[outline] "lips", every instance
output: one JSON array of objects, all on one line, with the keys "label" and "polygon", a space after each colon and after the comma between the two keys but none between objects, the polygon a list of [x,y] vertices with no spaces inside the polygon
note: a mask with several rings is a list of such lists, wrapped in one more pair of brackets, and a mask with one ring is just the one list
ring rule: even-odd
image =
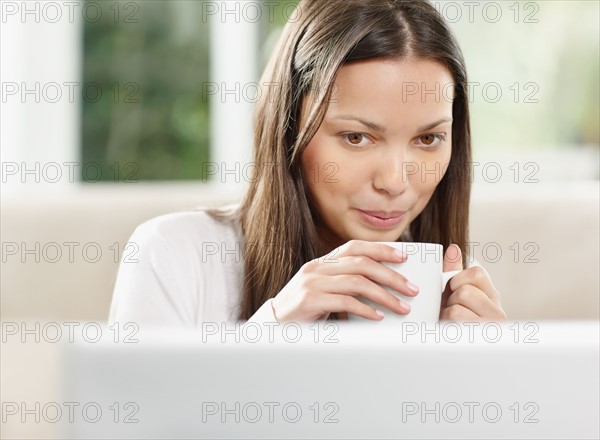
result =
[{"label": "lips", "polygon": [[376,210],[364,211],[357,208],[358,215],[361,221],[371,227],[379,229],[390,229],[395,227],[403,221],[405,212],[401,211],[386,211]]},{"label": "lips", "polygon": [[385,219],[394,218],[402,216],[404,213],[404,211],[391,211],[371,210],[360,210],[363,212],[369,215],[380,218]]}]

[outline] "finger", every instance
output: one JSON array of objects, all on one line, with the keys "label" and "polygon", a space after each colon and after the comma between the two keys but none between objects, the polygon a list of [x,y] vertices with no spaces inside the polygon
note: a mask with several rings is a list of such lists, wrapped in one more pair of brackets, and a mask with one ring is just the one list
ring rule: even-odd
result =
[{"label": "finger", "polygon": [[466,308],[459,304],[455,304],[442,310],[440,317],[440,321],[461,321],[465,322],[470,321],[479,321],[482,319],[478,315],[471,310]]},{"label": "finger", "polygon": [[340,258],[346,256],[366,256],[376,261],[383,261],[396,263],[400,263],[406,261],[407,257],[406,253],[389,245],[382,243],[359,240],[351,240],[330,253],[333,258]]},{"label": "finger", "polygon": [[361,275],[376,283],[386,286],[388,286],[400,294],[412,297],[418,294],[419,288],[408,280],[402,275],[390,268],[366,256],[361,255],[359,256],[346,256],[339,259],[337,263],[331,264],[324,263],[319,265],[317,271],[324,275]]},{"label": "finger", "polygon": [[452,245],[448,246],[444,255],[443,264],[443,272],[447,272],[459,270],[463,270],[462,261],[462,254],[461,250],[459,246],[455,244],[450,244]]},{"label": "finger", "polygon": [[369,279],[361,275],[351,275],[343,274],[326,277],[319,281],[320,288],[327,293],[343,294],[353,296],[360,296],[368,299],[389,309],[398,314],[407,315],[410,311],[410,305],[383,288]]},{"label": "finger", "polygon": [[500,297],[499,293],[493,284],[489,275],[483,267],[475,266],[464,270],[452,278],[448,283],[452,292],[456,291],[461,287],[467,285],[472,285],[483,291],[492,302],[499,305],[500,303]]},{"label": "finger", "polygon": [[503,310],[488,297],[483,291],[472,285],[464,285],[450,295],[447,302],[447,307],[455,305],[461,305],[472,311],[479,316],[491,319],[506,319]]},{"label": "finger", "polygon": [[333,312],[347,312],[367,319],[381,321],[384,316],[384,312],[381,311],[359,301],[351,296],[326,293],[320,297],[320,306],[324,311]]},{"label": "finger", "polygon": [[[408,258],[406,253],[390,245],[382,243],[359,240],[351,240],[339,247],[338,258],[338,262],[344,257],[367,257],[377,263],[384,262],[389,262],[399,264],[405,262]],[[370,277],[372,275],[377,278],[371,278],[376,282],[390,287],[401,294],[409,296],[415,296],[419,291],[419,287],[412,283],[403,276],[386,266],[379,264],[372,265],[369,261],[370,265],[370,269],[367,274],[363,271],[358,273]],[[343,273],[338,270],[330,273]],[[358,264],[362,263],[359,259]]]}]

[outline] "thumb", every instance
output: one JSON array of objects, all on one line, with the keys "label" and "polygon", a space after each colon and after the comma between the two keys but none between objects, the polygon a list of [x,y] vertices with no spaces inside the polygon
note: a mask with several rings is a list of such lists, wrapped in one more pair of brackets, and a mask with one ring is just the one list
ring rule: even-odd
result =
[{"label": "thumb", "polygon": [[463,270],[462,261],[462,254],[459,246],[455,244],[451,244],[446,250],[444,255],[443,266],[443,272],[446,272],[458,270]]}]

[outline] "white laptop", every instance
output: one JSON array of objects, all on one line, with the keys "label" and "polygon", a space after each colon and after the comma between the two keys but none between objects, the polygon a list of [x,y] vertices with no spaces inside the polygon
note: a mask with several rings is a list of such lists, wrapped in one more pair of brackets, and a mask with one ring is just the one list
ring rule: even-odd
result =
[{"label": "white laptop", "polygon": [[60,425],[64,438],[143,439],[296,438],[358,439],[389,438],[440,438],[449,439],[522,438],[599,438],[599,327],[597,321],[522,322],[496,323],[405,324],[401,327],[374,323],[322,322],[310,324],[259,324],[251,325],[208,323],[197,331],[147,330],[107,331],[100,342],[82,341],[64,345],[62,360],[62,400],[73,409],[73,419]]}]

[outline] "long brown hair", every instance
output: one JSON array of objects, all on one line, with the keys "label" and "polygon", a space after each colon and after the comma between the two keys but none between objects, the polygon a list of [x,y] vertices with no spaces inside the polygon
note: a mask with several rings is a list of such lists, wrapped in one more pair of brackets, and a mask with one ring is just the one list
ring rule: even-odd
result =
[{"label": "long brown hair", "polygon": [[[239,319],[246,320],[267,300],[275,296],[307,261],[317,258],[318,240],[315,214],[311,208],[310,197],[302,175],[300,156],[318,129],[326,112],[336,74],[343,64],[351,61],[389,57],[401,58],[410,56],[440,62],[450,70],[454,83],[452,153],[449,167],[423,211],[410,225],[408,233],[402,236],[418,242],[440,243],[445,248],[452,243],[458,244],[463,251],[463,266],[467,260],[465,249],[468,239],[471,149],[466,70],[462,53],[453,34],[435,8],[425,0],[301,0],[293,20],[287,23],[262,76],[260,84],[271,84],[257,104],[254,116],[254,173],[248,190],[239,208],[232,212],[210,210],[217,217],[238,219],[244,239],[243,247],[244,261],[243,289]],[[300,109],[309,95],[307,117],[303,127],[299,127]]]}]

